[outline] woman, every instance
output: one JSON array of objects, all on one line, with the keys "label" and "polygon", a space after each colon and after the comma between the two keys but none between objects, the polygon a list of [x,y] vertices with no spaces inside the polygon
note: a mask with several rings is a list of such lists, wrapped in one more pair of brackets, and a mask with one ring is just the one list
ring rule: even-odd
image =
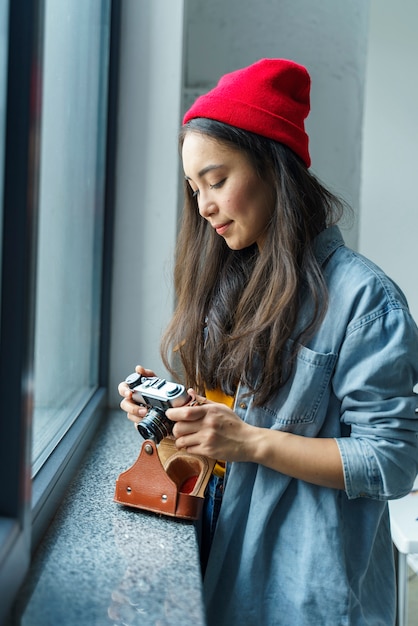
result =
[{"label": "woman", "polygon": [[[203,527],[204,548],[210,550],[203,585],[209,625],[327,625],[394,624],[395,586],[387,500],[407,494],[417,473],[417,400],[413,390],[418,380],[418,332],[401,291],[376,265],[346,247],[336,224],[343,205],[309,172],[310,158],[304,121],[309,111],[310,78],[304,67],[284,59],[265,59],[223,77],[215,88],[195,102],[185,116],[180,138],[185,179],[185,204],[174,273],[178,306],[161,344],[166,367],[186,382],[203,404],[167,410],[167,416],[176,423],[173,432],[178,448],[218,459]],[[121,383],[122,407],[134,422],[144,417],[144,410],[131,402],[131,392]],[[138,366],[144,375],[154,374]]]}]

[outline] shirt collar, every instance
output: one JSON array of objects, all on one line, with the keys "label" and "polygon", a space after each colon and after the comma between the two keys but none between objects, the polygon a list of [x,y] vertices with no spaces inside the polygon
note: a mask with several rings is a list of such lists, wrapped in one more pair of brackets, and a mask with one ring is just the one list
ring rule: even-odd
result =
[{"label": "shirt collar", "polygon": [[314,253],[320,265],[324,265],[337,248],[345,245],[341,232],[338,226],[334,225],[321,232],[314,240]]}]

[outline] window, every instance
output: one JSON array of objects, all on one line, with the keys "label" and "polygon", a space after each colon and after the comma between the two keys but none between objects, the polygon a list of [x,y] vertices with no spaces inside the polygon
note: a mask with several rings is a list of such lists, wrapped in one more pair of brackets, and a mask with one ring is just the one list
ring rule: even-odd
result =
[{"label": "window", "polygon": [[82,0],[0,0],[0,191],[4,177],[4,192],[0,206],[1,297],[0,340],[0,623],[6,614],[28,568],[30,556],[87,446],[100,419],[106,398],[111,246],[118,38],[120,0]]},{"label": "window", "polygon": [[[5,140],[5,128],[6,106],[6,88],[7,66],[7,45],[8,5],[6,0],[0,0],[0,199],[3,195],[4,154]],[[2,234],[3,208],[0,202],[0,281],[1,279],[1,242]],[[0,294],[1,292],[1,281],[0,283]]]},{"label": "window", "polygon": [[34,420],[32,455],[34,476],[99,386],[100,311],[104,206],[106,116],[109,37],[109,2],[60,0],[47,2],[44,20],[42,76],[37,276],[36,289]]}]

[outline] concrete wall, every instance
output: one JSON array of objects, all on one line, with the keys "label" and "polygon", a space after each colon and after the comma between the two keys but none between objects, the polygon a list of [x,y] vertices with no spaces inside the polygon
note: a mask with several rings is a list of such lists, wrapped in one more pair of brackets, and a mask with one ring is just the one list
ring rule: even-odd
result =
[{"label": "concrete wall", "polygon": [[[363,101],[368,25],[368,0],[316,0],[282,0],[274,2],[270,0],[210,0],[186,0],[185,42],[185,72],[186,102],[200,89],[205,90],[215,84],[222,74],[247,65],[263,57],[280,57],[292,59],[305,65],[312,77],[311,112],[307,120],[313,171],[330,187],[345,198],[357,213],[359,202]],[[354,247],[357,243],[357,219],[344,234],[348,243]]]}]

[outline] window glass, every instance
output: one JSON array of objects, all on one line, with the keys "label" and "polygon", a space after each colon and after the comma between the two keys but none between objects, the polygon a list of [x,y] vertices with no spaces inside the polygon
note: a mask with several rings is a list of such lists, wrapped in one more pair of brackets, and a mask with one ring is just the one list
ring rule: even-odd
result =
[{"label": "window glass", "polygon": [[[3,198],[4,161],[5,135],[6,99],[7,79],[7,53],[8,31],[8,0],[0,0],[0,199]],[[3,217],[3,204],[0,200],[0,294],[1,292],[1,272],[2,252],[1,248]]]},{"label": "window glass", "polygon": [[71,0],[48,0],[45,5],[44,42],[42,72],[43,87],[41,113],[38,253],[36,299],[34,417],[32,461],[34,476],[97,388],[98,380],[105,157],[106,116],[110,2],[93,0],[78,2]]}]

